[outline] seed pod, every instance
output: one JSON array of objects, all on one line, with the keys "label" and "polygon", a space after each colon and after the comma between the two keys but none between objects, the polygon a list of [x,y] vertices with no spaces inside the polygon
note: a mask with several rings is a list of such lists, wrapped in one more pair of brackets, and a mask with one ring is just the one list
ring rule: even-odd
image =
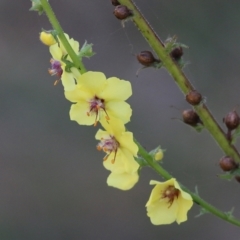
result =
[{"label": "seed pod", "polygon": [[195,126],[199,123],[201,123],[201,121],[199,117],[195,111],[191,109],[186,109],[188,110],[185,110],[182,112],[183,122],[192,126]]},{"label": "seed pod", "polygon": [[152,53],[153,52],[147,51],[141,51],[137,56],[137,58],[139,62],[140,63],[144,66],[149,67],[147,66],[151,66],[156,62],[160,62],[159,60],[155,59],[155,58]]},{"label": "seed pod", "polygon": [[237,167],[238,169],[238,165],[231,157],[225,156],[221,158],[219,162],[219,165],[223,171],[231,171],[236,169]]},{"label": "seed pod", "polygon": [[183,53],[183,50],[181,46],[174,48],[171,52],[170,54],[173,59],[178,60],[182,57]]},{"label": "seed pod", "polygon": [[198,105],[202,100],[202,95],[198,92],[195,90],[191,91],[186,95],[186,101],[192,105],[195,106],[193,105]]},{"label": "seed pod", "polygon": [[113,6],[117,6],[121,4],[116,0],[111,0]]},{"label": "seed pod", "polygon": [[235,176],[235,180],[240,183],[240,176]]},{"label": "seed pod", "polygon": [[235,110],[230,112],[229,112],[223,120],[226,126],[230,131],[235,129],[239,126],[240,122],[240,119],[236,111]]},{"label": "seed pod", "polygon": [[132,14],[132,13],[126,6],[122,5],[117,5],[114,10],[114,12],[113,12],[116,17],[117,18],[121,20],[123,20],[133,15]]}]

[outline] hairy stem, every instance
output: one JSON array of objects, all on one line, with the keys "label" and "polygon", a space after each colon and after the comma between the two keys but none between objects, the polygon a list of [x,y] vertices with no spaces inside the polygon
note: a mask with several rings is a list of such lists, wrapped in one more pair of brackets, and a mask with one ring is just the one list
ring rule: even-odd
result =
[{"label": "hairy stem", "polygon": [[[154,50],[166,69],[173,78],[183,93],[185,95],[194,89],[194,88],[188,79],[183,72],[166,51],[163,43],[154,31],[150,25],[141,13],[135,4],[130,0],[119,0],[120,3],[128,7],[133,13],[132,20],[136,25],[151,47]],[[218,124],[209,110],[205,104],[202,103],[194,107],[196,111],[204,125],[205,128],[210,132],[212,136],[226,155],[232,157],[236,162],[240,162],[240,155],[236,149],[227,138],[225,133]]]},{"label": "hairy stem", "polygon": [[76,67],[77,68],[78,68],[81,74],[85,73],[86,71],[85,67],[77,55],[74,51],[66,38],[64,34],[64,32],[52,9],[48,1],[46,0],[40,0],[43,8],[49,20],[53,27],[57,32],[58,36],[65,48],[73,62]]}]

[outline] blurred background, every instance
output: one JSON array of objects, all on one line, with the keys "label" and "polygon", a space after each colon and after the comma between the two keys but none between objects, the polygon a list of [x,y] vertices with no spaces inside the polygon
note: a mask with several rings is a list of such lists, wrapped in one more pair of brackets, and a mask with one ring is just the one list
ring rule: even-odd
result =
[{"label": "blurred background", "polygon": [[[40,16],[35,12],[28,11],[31,5],[30,1],[21,0],[17,1],[0,0],[0,82],[0,138],[1,142],[0,161],[0,240],[64,240],[97,239],[106,240],[139,239],[163,240],[239,239],[239,229],[209,214],[195,218],[201,209],[196,205],[189,213],[189,220],[179,225],[153,226],[146,215],[145,205],[149,197],[151,189],[148,182],[152,179],[161,180],[159,176],[149,168],[142,170],[140,180],[134,188],[126,192],[106,186],[106,180],[109,172],[102,167],[103,153],[95,150],[97,142],[94,138],[97,128],[80,126],[69,119],[70,102],[64,99],[62,85],[52,86],[57,77],[51,77],[48,73],[50,55],[47,47],[39,42],[39,32],[43,29],[52,29],[45,15]],[[94,44],[95,57],[85,60],[86,69],[104,72],[107,77],[115,76],[132,82],[133,94],[129,101],[133,109],[133,117],[127,126],[148,151],[160,145],[167,150],[164,159],[164,167],[192,191],[197,186],[203,198],[224,211],[229,211],[235,206],[234,216],[240,218],[239,198],[240,194],[240,184],[219,179],[217,175],[221,173],[218,163],[223,154],[210,135],[205,130],[200,134],[180,121],[182,110],[190,108],[175,83],[164,69],[157,70],[150,68],[142,70],[136,78],[136,71],[141,67],[134,55],[143,50],[151,50],[132,22],[127,22],[124,29],[112,13],[114,9],[109,0],[104,1],[50,0],[52,6],[65,31],[72,37],[83,44],[85,40]],[[207,104],[218,121],[223,127],[222,119],[227,113],[235,108],[239,111],[240,97],[240,2],[236,0],[231,2],[213,0],[177,1],[161,0],[136,0],[137,5],[163,40],[170,36],[177,35],[179,41],[190,47],[184,53],[184,60],[190,63],[183,69],[193,84],[206,98]]]}]

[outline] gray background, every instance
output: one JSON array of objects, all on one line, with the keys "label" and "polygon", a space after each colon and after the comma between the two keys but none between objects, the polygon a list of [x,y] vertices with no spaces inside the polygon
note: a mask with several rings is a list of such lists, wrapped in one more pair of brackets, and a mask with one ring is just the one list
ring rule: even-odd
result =
[{"label": "gray background", "polygon": [[[50,55],[47,48],[40,43],[38,39],[41,28],[51,29],[46,16],[39,17],[37,13],[28,11],[31,1],[19,1],[0,0],[0,7],[0,133],[1,146],[0,159],[0,240],[45,240],[114,239],[165,240],[239,239],[239,229],[209,214],[195,218],[200,209],[196,205],[189,213],[189,221],[179,225],[153,226],[146,216],[145,205],[151,190],[149,179],[162,180],[152,169],[143,169],[140,180],[132,190],[124,192],[107,186],[106,179],[109,173],[102,166],[103,153],[95,151],[96,141],[94,137],[97,128],[80,126],[75,122],[69,120],[70,103],[64,98],[61,84],[54,88],[53,83],[56,78],[48,75]],[[184,184],[193,191],[196,184],[202,197],[224,211],[228,211],[235,205],[235,216],[240,218],[239,207],[240,186],[236,181],[229,182],[219,179],[216,174],[222,173],[217,164],[223,153],[205,130],[200,135],[179,120],[182,110],[190,107],[173,81],[165,70],[146,69],[141,71],[138,78],[134,75],[140,67],[133,54],[150,48],[132,23],[127,21],[124,29],[112,13],[114,8],[109,1],[51,0],[52,5],[66,32],[82,43],[86,40],[94,44],[94,50],[98,53],[90,60],[85,60],[86,69],[104,72],[108,77],[114,76],[131,81],[134,95],[128,100],[133,109],[132,120],[127,126],[149,151],[159,145],[167,150],[164,160],[164,166]],[[208,105],[220,123],[225,114],[239,105],[240,79],[240,1],[194,0],[176,1],[138,0],[136,2],[162,39],[176,34],[180,41],[191,47],[184,53],[184,60],[191,62],[184,70],[195,86],[206,97]]]}]

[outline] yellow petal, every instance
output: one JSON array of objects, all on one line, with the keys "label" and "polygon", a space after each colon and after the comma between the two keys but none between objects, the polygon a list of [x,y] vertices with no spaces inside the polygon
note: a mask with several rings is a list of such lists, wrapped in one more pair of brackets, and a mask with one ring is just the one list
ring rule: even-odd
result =
[{"label": "yellow petal", "polygon": [[89,71],[81,75],[78,79],[79,84],[81,84],[81,87],[83,91],[86,91],[91,92],[91,93],[94,97],[95,95],[98,96],[98,93],[102,93],[100,92],[105,88],[106,82],[106,78],[104,74],[100,72],[93,72]]},{"label": "yellow petal", "polygon": [[149,200],[148,201],[146,204],[146,206],[151,206],[149,205],[153,204],[161,199],[161,193],[165,188],[165,186],[161,184],[157,184],[161,182],[151,180],[150,183],[151,184],[156,184],[156,186],[152,189]]},{"label": "yellow petal", "polygon": [[114,163],[112,161],[114,158],[114,153],[112,153],[108,156],[107,160],[103,161],[103,166],[108,170],[117,174],[123,173],[126,172],[124,162],[122,160],[122,156],[123,156],[120,150],[119,152],[118,150]]},{"label": "yellow petal", "polygon": [[[187,220],[187,214],[188,212],[191,208],[193,204],[192,198],[188,200],[188,199],[183,198],[183,197],[181,194],[178,199],[179,206],[182,206],[180,207],[179,207],[176,221],[177,221],[178,224]],[[190,194],[189,196],[191,197]]]},{"label": "yellow petal", "polygon": [[137,182],[139,178],[138,173],[135,173],[131,174],[125,173],[121,174],[111,173],[108,178],[107,180],[107,184],[110,186],[123,190],[128,190],[132,188]]},{"label": "yellow petal", "polygon": [[122,134],[123,133],[125,132],[125,127],[122,121],[116,118],[112,117],[111,118],[111,119],[107,121],[106,120],[105,118],[101,119],[101,123],[102,125],[106,130],[108,132],[112,135],[118,140]]},{"label": "yellow petal", "polygon": [[[129,150],[122,149],[118,149],[116,156],[114,152],[109,155],[107,159],[107,160],[104,161],[103,164],[106,169],[116,173],[120,173],[125,172],[131,174],[138,171],[139,165],[135,160],[130,152],[127,151]],[[112,159],[113,161],[115,156],[115,160],[113,164]]]},{"label": "yellow petal", "polygon": [[152,205],[147,207],[147,215],[149,216],[152,223],[152,224],[157,225],[166,224],[170,224],[176,221],[177,214],[178,210],[178,206],[179,208],[177,201],[174,201],[171,206],[169,204],[166,199],[161,199],[163,200],[159,201]]},{"label": "yellow petal", "polygon": [[70,119],[78,122],[78,124],[83,125],[93,125],[95,122],[95,115],[93,114],[89,116],[88,117],[87,113],[89,110],[89,104],[86,102],[82,101],[75,104],[72,104],[70,111]]},{"label": "yellow petal", "polygon": [[130,118],[132,114],[132,110],[129,104],[123,101],[108,101],[110,102],[106,102],[106,110],[111,120],[111,117],[114,117],[123,121],[124,124],[130,121]]},{"label": "yellow petal", "polygon": [[57,42],[56,44],[55,44],[51,46],[50,46],[49,50],[53,58],[54,59],[60,61],[61,61],[62,55],[62,51],[59,47]]},{"label": "yellow petal", "polygon": [[122,101],[127,99],[132,95],[132,91],[131,84],[129,81],[121,80],[115,77],[110,77],[112,78],[107,79],[107,84],[105,88],[99,97],[103,97],[106,101],[111,100],[122,100]]},{"label": "yellow petal", "polygon": [[131,152],[127,149],[121,147],[121,150],[123,154],[122,159],[122,160],[124,164],[125,171],[129,173],[132,173],[137,171],[139,167],[139,165],[135,160]]},{"label": "yellow petal", "polygon": [[133,138],[133,133],[131,132],[124,132],[123,134],[119,135],[117,139],[120,144],[121,147],[124,148],[128,149],[134,156],[137,156],[138,148],[138,147],[134,141]]},{"label": "yellow petal", "polygon": [[88,107],[89,105],[88,100],[92,99],[93,97],[90,92],[82,91],[80,86],[78,85],[76,85],[76,88],[72,91],[65,91],[65,95],[66,99],[67,99],[72,102],[76,103],[77,102],[84,102],[88,103]]},{"label": "yellow petal", "polygon": [[107,138],[109,135],[110,134],[106,131],[101,130],[103,129],[99,129],[96,134],[95,137],[95,139],[100,140],[103,138]]},{"label": "yellow petal", "polygon": [[76,87],[76,85],[74,77],[72,73],[69,73],[65,71],[63,71],[61,78],[63,86],[65,91],[73,91]]}]

